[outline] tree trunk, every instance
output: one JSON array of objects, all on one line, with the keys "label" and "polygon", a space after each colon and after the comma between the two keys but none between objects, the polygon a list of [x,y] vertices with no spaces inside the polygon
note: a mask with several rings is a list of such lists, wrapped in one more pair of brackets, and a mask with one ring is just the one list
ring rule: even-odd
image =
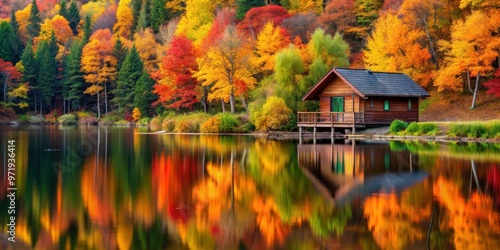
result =
[{"label": "tree trunk", "polygon": [[478,71],[476,78],[476,82],[475,85],[473,98],[472,102],[471,109],[474,109],[475,107],[477,94],[479,82],[480,74]]},{"label": "tree trunk", "polygon": [[232,110],[230,110],[233,115],[235,112],[235,105],[234,94],[235,93],[231,92],[230,99],[230,109]]},{"label": "tree trunk", "polygon": [[36,90],[34,94],[35,99],[34,104],[35,116],[37,113],[37,99]]},{"label": "tree trunk", "polygon": [[67,99],[63,98],[63,114],[66,114],[66,100]]},{"label": "tree trunk", "polygon": [[430,48],[431,52],[431,55],[433,60],[435,64],[436,70],[439,70],[439,65],[438,60],[434,47],[432,39],[430,35],[429,30],[426,19],[427,17],[427,16],[421,21],[423,21],[425,29],[425,33],[426,33]]},{"label": "tree trunk", "polygon": [[222,108],[222,112],[225,113],[225,107],[224,102],[225,101],[221,100]]},{"label": "tree trunk", "polygon": [[8,76],[5,76],[6,80],[5,78],[4,87],[4,94],[3,101],[6,105],[7,102],[6,102],[7,86]]},{"label": "tree trunk", "polygon": [[108,112],[108,105],[107,98],[108,100],[107,91],[107,83],[104,84],[105,88],[105,114],[109,113]]},{"label": "tree trunk", "polygon": [[100,108],[100,101],[99,96],[100,94],[98,90],[97,95],[97,105],[98,115],[98,119],[102,118],[101,117]]},{"label": "tree trunk", "polygon": [[241,100],[246,111],[248,111],[248,106],[244,97],[245,96],[240,96]]},{"label": "tree trunk", "polygon": [[473,92],[470,79],[470,72],[468,68],[467,71],[467,77],[468,85],[470,93],[474,93]]}]

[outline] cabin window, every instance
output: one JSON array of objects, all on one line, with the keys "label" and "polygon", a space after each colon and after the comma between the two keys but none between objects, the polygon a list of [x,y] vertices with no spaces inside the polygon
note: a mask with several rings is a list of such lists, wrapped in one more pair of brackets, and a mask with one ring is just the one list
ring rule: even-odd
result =
[{"label": "cabin window", "polygon": [[390,105],[389,100],[384,100],[384,111],[389,111],[390,109]]},{"label": "cabin window", "polygon": [[412,102],[410,98],[408,101],[408,110],[412,110]]},{"label": "cabin window", "polygon": [[344,97],[331,97],[331,112],[344,112]]},{"label": "cabin window", "polygon": [[374,99],[371,99],[370,106],[372,108],[374,108],[375,107],[374,103]]}]

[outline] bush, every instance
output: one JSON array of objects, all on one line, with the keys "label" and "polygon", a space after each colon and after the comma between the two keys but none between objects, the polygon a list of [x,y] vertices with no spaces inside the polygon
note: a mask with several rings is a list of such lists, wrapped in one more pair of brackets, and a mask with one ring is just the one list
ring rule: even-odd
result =
[{"label": "bush", "polygon": [[150,120],[150,122],[151,128],[155,130],[161,130],[162,126],[162,121],[163,121],[162,117],[158,116],[155,117]]},{"label": "bush", "polygon": [[196,126],[195,128],[192,123],[185,119],[183,119],[178,121],[177,121],[175,125],[174,132],[180,133],[184,133],[197,132]]},{"label": "bush", "polygon": [[128,120],[122,119],[120,120],[119,120],[114,123],[115,125],[128,126],[130,125],[130,122]]},{"label": "bush", "polygon": [[167,132],[173,132],[175,128],[176,124],[175,120],[173,119],[165,118],[162,123],[162,129],[166,131]]},{"label": "bush", "polygon": [[468,135],[469,131],[469,126],[464,124],[452,124],[449,128],[447,134],[451,136],[464,137]]},{"label": "bush", "polygon": [[73,114],[65,114],[58,118],[58,122],[64,125],[73,125],[77,124],[77,117]]},{"label": "bush", "polygon": [[32,124],[41,124],[46,122],[46,121],[43,117],[42,115],[38,115],[34,116],[30,116],[28,120],[29,123]]},{"label": "bush", "polygon": [[237,127],[240,125],[238,121],[235,116],[228,113],[225,113],[217,115],[219,119],[219,132],[224,133],[228,133],[235,132]]},{"label": "bush", "polygon": [[488,133],[487,137],[490,138],[500,138],[500,122],[494,122],[490,124],[488,131]]},{"label": "bush", "polygon": [[405,133],[411,135],[416,134],[419,130],[419,124],[416,122],[411,122],[407,127],[405,130]]},{"label": "bush", "polygon": [[138,125],[143,126],[148,126],[150,122],[151,119],[147,117],[146,117],[139,119],[139,121],[137,123]]},{"label": "bush", "polygon": [[219,129],[220,121],[218,116],[213,116],[200,125],[200,132],[205,133],[219,133]]},{"label": "bush", "polygon": [[138,121],[141,117],[141,113],[139,109],[140,108],[135,107],[137,108],[134,108],[132,114],[132,118],[134,121]]},{"label": "bush", "polygon": [[[97,125],[98,123],[97,117],[91,116],[84,118],[80,118],[78,121],[79,124],[82,125]],[[111,124],[115,123],[113,122],[111,123],[109,124]]]},{"label": "bush", "polygon": [[488,131],[485,125],[483,124],[476,123],[469,126],[469,130],[467,134],[468,137],[475,138],[482,138],[488,135]]},{"label": "bush", "polygon": [[289,116],[292,112],[287,106],[284,100],[278,97],[274,96],[270,96],[266,101],[261,110],[256,110],[252,116],[255,125],[257,130],[262,131],[278,130],[287,124],[289,120]]},{"label": "bush", "polygon": [[419,126],[419,128],[416,135],[424,134],[425,135],[435,135],[439,132],[439,128],[436,124],[432,123],[420,123]]},{"label": "bush", "polygon": [[397,119],[391,123],[389,130],[389,132],[394,134],[405,130],[408,126],[408,123],[405,122]]},{"label": "bush", "polygon": [[50,123],[56,123],[58,119],[58,114],[57,110],[54,110],[49,113],[45,115],[45,120]]}]

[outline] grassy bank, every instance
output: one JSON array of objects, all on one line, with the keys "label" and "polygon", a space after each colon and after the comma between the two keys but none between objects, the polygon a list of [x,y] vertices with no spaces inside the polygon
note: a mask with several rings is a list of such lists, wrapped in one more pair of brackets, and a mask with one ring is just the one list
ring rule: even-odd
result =
[{"label": "grassy bank", "polygon": [[393,135],[406,136],[447,136],[455,138],[461,138],[466,137],[466,138],[489,139],[500,139],[500,120],[493,120],[484,122],[480,121],[462,122],[416,122],[408,123],[398,120],[394,120],[389,129],[389,133]]}]

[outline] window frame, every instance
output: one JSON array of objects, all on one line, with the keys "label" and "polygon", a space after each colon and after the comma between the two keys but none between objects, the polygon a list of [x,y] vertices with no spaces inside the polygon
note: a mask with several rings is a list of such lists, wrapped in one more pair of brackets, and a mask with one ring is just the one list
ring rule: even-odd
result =
[{"label": "window frame", "polygon": [[384,103],[383,110],[386,111],[390,111],[390,101],[386,99],[385,101],[384,99]]}]

